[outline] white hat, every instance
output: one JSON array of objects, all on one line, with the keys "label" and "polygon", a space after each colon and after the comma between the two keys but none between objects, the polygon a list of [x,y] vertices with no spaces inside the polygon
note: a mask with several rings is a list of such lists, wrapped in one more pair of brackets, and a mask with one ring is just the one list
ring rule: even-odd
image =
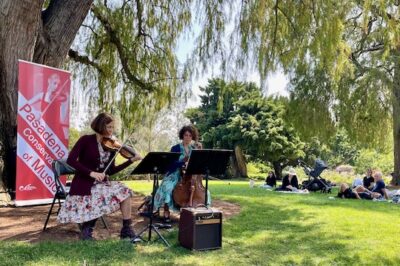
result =
[{"label": "white hat", "polygon": [[290,167],[288,173],[288,174],[292,175],[296,175],[295,169],[292,167]]}]

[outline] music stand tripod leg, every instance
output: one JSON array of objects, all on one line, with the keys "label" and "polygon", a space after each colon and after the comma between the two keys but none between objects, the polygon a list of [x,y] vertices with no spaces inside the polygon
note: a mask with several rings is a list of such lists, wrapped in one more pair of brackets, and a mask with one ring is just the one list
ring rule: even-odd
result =
[{"label": "music stand tripod leg", "polygon": [[154,202],[155,196],[158,186],[158,174],[157,169],[155,169],[155,173],[153,178],[153,182],[152,201],[150,206],[149,219],[149,224],[137,235],[142,239],[144,239],[140,236],[147,230],[148,230],[148,238],[147,242],[150,242],[151,240],[151,234],[152,230],[154,230],[158,236],[158,237],[162,239],[164,243],[167,247],[170,247],[170,245],[167,240],[163,237],[162,236],[158,230],[153,224],[153,218]]},{"label": "music stand tripod leg", "polygon": [[207,167],[205,178],[206,185],[205,188],[205,203],[204,205],[207,209],[208,205],[208,186],[209,174],[209,170]]},{"label": "music stand tripod leg", "polygon": [[167,247],[171,247],[170,246],[169,242],[165,239],[154,225],[152,225],[152,228],[158,236],[164,243]]}]

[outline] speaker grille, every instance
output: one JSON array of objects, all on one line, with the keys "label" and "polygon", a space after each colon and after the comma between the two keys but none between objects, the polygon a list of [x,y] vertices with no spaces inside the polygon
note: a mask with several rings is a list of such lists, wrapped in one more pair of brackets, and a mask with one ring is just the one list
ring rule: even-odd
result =
[{"label": "speaker grille", "polygon": [[179,225],[179,241],[182,246],[194,250],[204,250],[221,248],[222,244],[222,213],[216,209],[210,210],[206,209],[202,210],[190,208],[184,208],[181,212],[180,220]]}]

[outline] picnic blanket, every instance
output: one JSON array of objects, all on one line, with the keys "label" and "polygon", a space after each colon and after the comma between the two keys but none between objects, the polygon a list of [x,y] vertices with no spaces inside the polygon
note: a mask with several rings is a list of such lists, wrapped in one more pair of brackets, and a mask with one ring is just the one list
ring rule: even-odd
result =
[{"label": "picnic blanket", "polygon": [[301,190],[291,191],[287,191],[277,190],[276,192],[291,194],[308,194],[311,193],[307,190]]}]

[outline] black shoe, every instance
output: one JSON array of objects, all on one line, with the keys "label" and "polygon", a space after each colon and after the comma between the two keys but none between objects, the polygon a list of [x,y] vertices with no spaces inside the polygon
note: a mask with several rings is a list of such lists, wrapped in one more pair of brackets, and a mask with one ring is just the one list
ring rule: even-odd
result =
[{"label": "black shoe", "polygon": [[138,236],[133,236],[135,237],[131,238],[130,243],[135,244],[139,243],[143,241],[142,238],[141,238]]},{"label": "black shoe", "polygon": [[155,223],[154,226],[159,229],[171,229],[172,227],[172,225],[167,223]]},{"label": "black shoe", "polygon": [[142,241],[142,239],[136,235],[134,231],[131,226],[131,220],[125,220],[124,223],[120,233],[120,238],[123,239],[129,240],[132,244],[134,244]]},{"label": "black shoe", "polygon": [[85,228],[84,226],[81,232],[81,240],[87,241],[88,240],[90,241],[95,240],[92,235],[93,229],[93,228],[86,226]]}]

